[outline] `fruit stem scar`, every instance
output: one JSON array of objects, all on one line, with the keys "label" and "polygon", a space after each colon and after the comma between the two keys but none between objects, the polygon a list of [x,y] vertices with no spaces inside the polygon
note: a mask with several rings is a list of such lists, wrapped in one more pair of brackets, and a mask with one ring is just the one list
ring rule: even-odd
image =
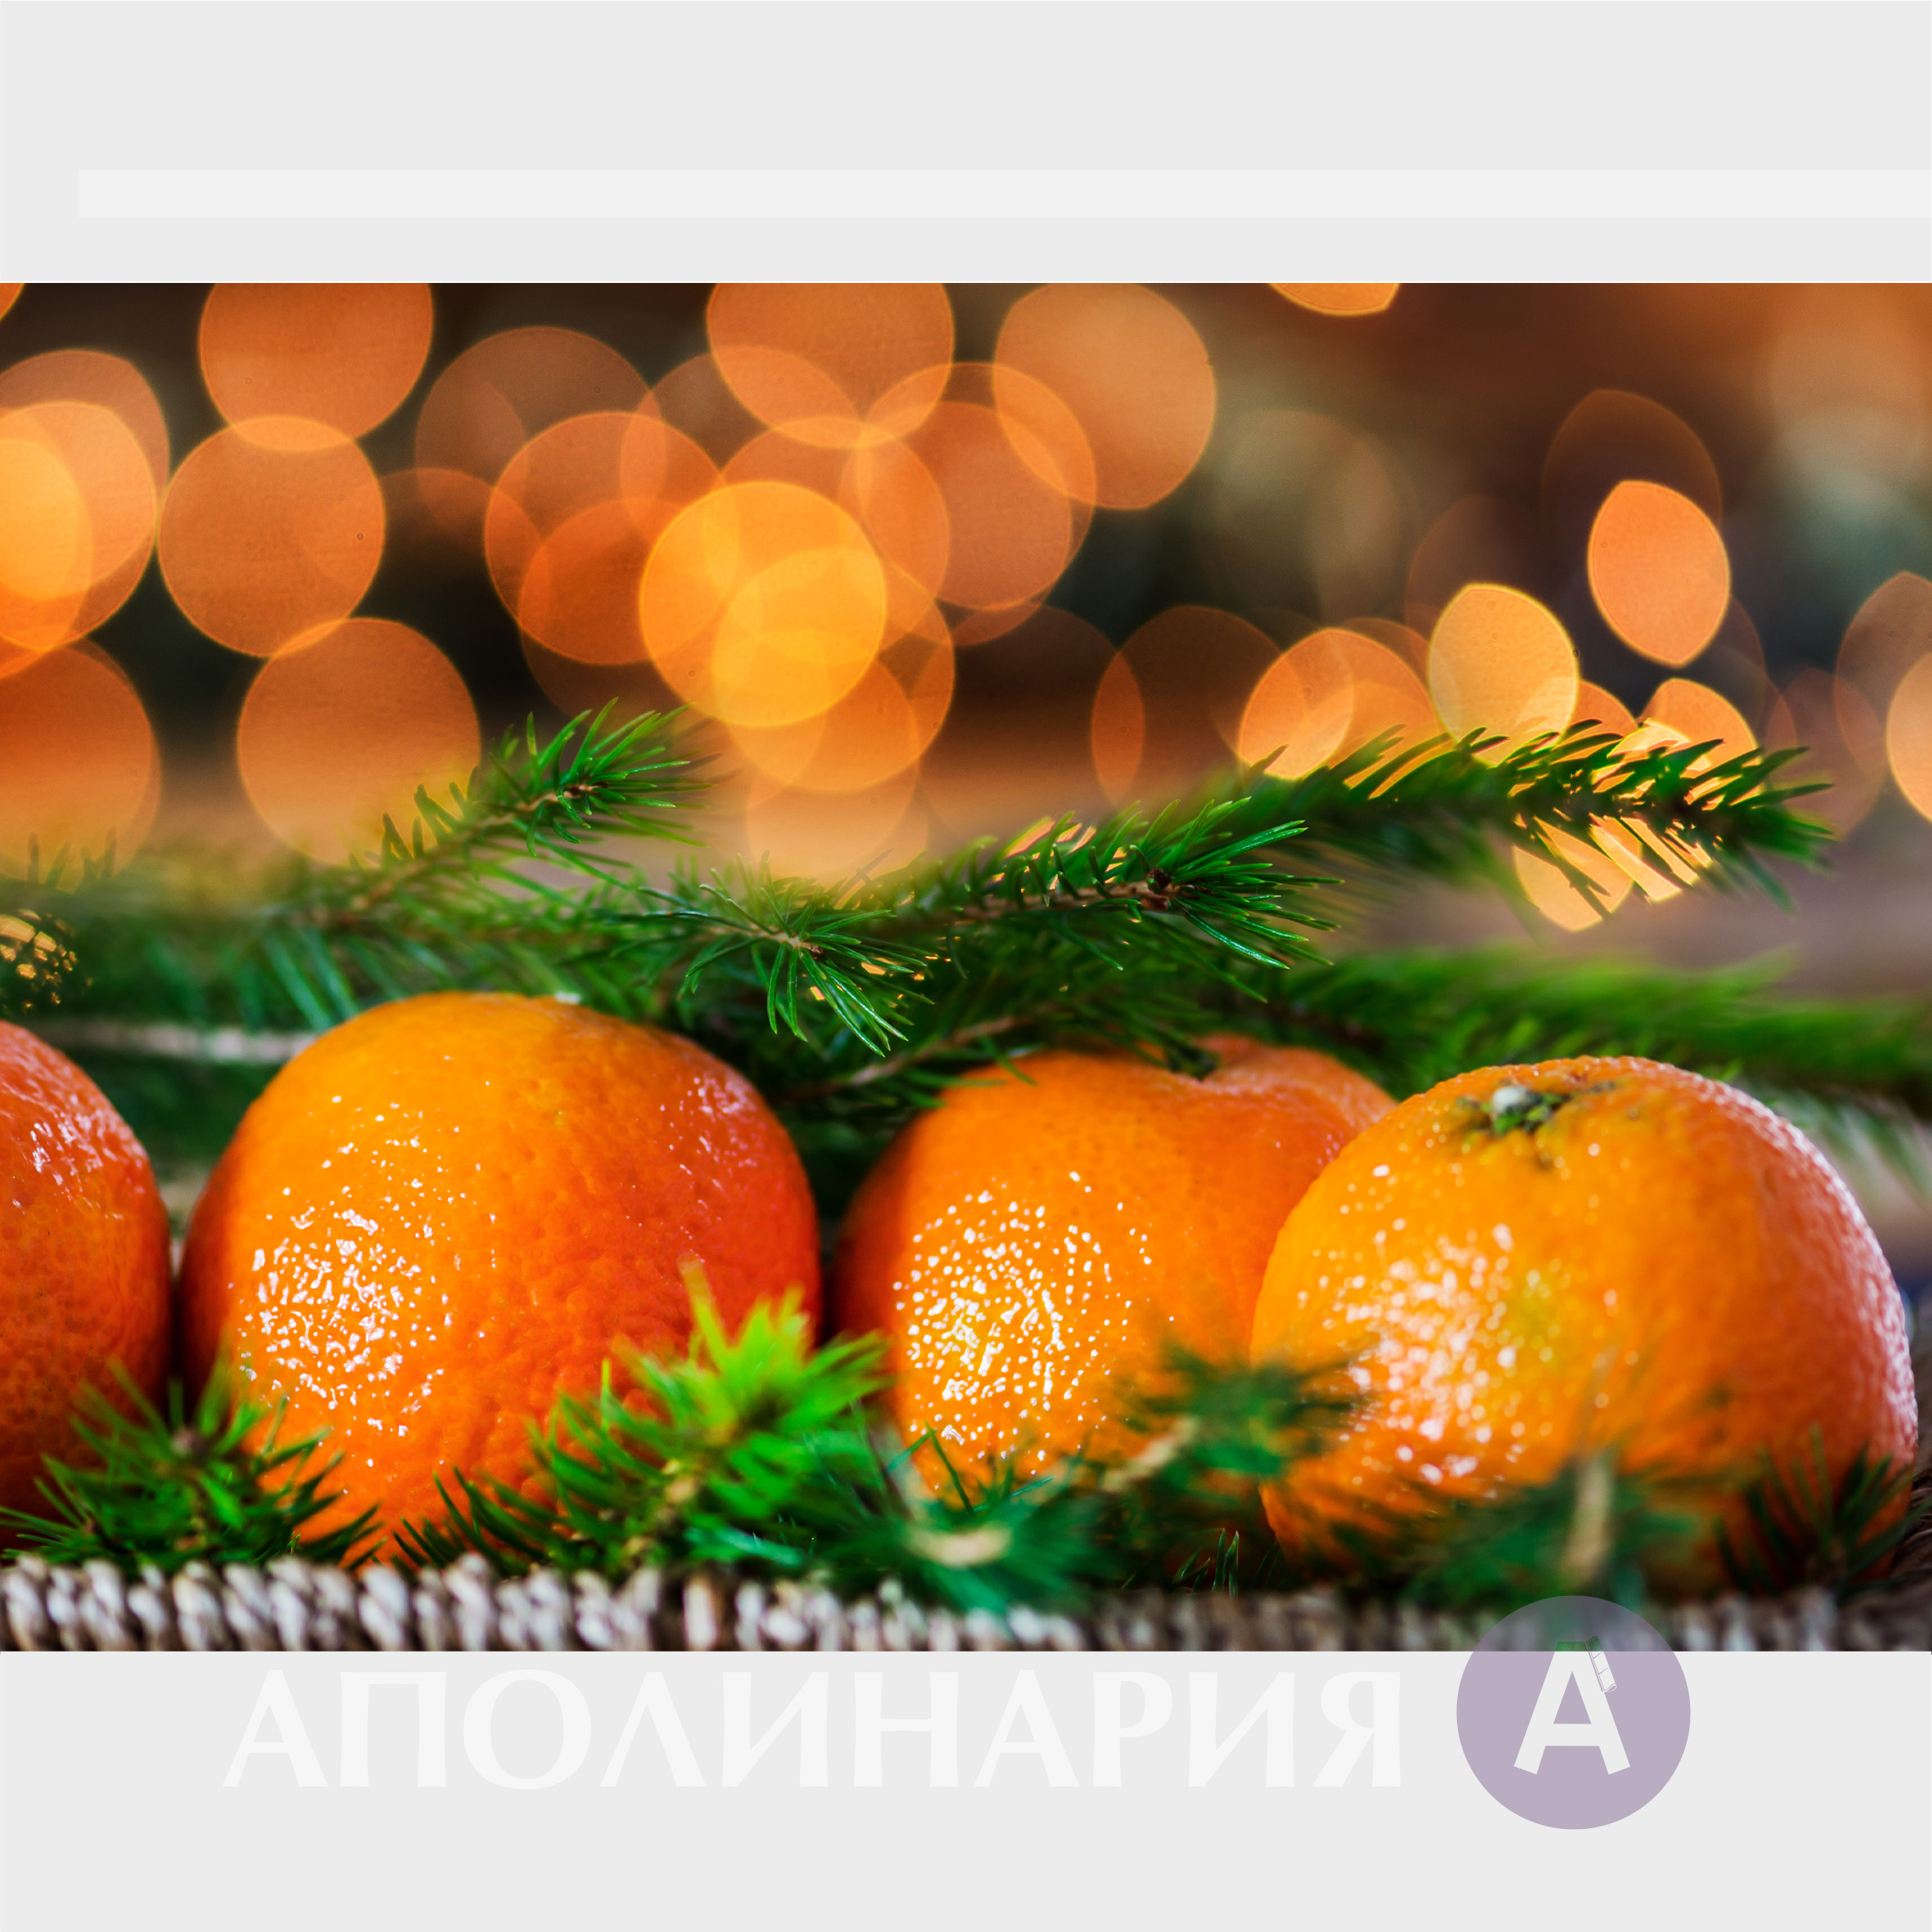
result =
[{"label": "fruit stem scar", "polygon": [[1567,1103],[1586,1094],[1603,1091],[1610,1083],[1602,1083],[1562,1092],[1535,1089],[1512,1082],[1497,1087],[1486,1100],[1465,1096],[1458,1105],[1477,1117],[1471,1125],[1482,1127],[1499,1136],[1517,1127],[1533,1132],[1544,1124]]}]

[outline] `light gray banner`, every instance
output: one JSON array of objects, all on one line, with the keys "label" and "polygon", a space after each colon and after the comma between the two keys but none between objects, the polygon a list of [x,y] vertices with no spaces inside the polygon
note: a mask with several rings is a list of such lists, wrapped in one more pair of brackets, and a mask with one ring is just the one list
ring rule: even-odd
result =
[{"label": "light gray banner", "polygon": [[1866,1932],[1932,1922],[1932,1656],[1690,1656],[1691,1740],[1665,1789],[1632,1816],[1591,1831],[1549,1829],[1508,1813],[1477,1782],[1457,1743],[1455,1704],[1463,1656],[1401,1655],[813,1656],[0,1656],[0,1925],[48,1932],[83,1928],[988,1928],[1289,1927],[1859,1927]]}]

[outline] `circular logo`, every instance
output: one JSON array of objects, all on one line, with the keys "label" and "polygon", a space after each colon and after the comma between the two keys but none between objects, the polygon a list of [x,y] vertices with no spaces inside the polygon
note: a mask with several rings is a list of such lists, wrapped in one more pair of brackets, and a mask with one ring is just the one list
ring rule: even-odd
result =
[{"label": "circular logo", "polygon": [[1468,1660],[1459,1688],[1456,1724],[1465,1759],[1484,1788],[1511,1811],[1534,1822],[1562,1828],[1595,1827],[1628,1817],[1656,1796],[1674,1773],[1688,1739],[1690,1719],[1689,1690],[1680,1663],[1661,1635],[1640,1616],[1613,1603],[1587,1596],[1546,1598],[1511,1614],[1487,1632]]}]

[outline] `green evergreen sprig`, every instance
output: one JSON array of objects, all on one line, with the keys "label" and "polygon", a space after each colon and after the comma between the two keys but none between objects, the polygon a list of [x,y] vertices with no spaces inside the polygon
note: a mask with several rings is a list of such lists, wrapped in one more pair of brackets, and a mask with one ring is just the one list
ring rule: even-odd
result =
[{"label": "green evergreen sprig", "polygon": [[373,1509],[330,1530],[311,1528],[340,1493],[325,1487],[339,1458],[311,1467],[323,1440],[318,1436],[280,1442],[280,1412],[267,1412],[238,1393],[232,1374],[217,1366],[189,1412],[179,1383],[170,1383],[164,1413],[119,1369],[119,1403],[90,1387],[78,1405],[74,1429],[92,1458],[92,1467],[46,1458],[48,1476],[38,1485],[48,1506],[46,1514],[0,1509],[0,1531],[13,1540],[9,1555],[31,1554],[61,1566],[104,1560],[133,1574],[149,1566],[172,1574],[191,1562],[260,1565],[284,1556],[352,1567],[367,1558],[379,1535]]},{"label": "green evergreen sprig", "polygon": [[679,1360],[633,1360],[622,1391],[608,1367],[595,1398],[566,1397],[531,1443],[531,1481],[518,1486],[459,1472],[441,1522],[402,1525],[396,1541],[410,1562],[444,1565],[476,1550],[501,1568],[593,1569],[618,1578],[648,1562],[678,1568],[706,1563],[822,1582],[850,1595],[888,1585],[955,1609],[1072,1607],[1097,1589],[1146,1583],[1231,1588],[1260,1580],[1272,1541],[1260,1510],[1258,1489],[1325,1442],[1347,1404],[1285,1367],[1226,1369],[1178,1356],[1158,1392],[1132,1405],[1145,1438],[1118,1459],[1078,1455],[1031,1477],[1011,1467],[969,1478],[932,1439],[899,1445],[871,1405],[885,1383],[879,1338],[845,1339],[813,1350],[808,1322],[794,1302],[755,1308],[733,1337],[698,1284],[689,1352]]}]

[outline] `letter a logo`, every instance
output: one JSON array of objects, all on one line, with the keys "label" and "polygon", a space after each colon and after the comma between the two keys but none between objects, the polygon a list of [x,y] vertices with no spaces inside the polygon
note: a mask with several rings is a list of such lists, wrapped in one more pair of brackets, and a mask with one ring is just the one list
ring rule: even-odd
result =
[{"label": "letter a logo", "polygon": [[1661,1635],[1635,1613],[1598,1598],[1570,1597],[1546,1599],[1506,1617],[1483,1637],[1465,1665],[1457,1697],[1457,1728],[1465,1759],[1477,1780],[1502,1805],[1532,1822],[1567,1830],[1614,1823],[1652,1801],[1670,1780],[1686,1749],[1690,1729],[1690,1694],[1682,1665]]},{"label": "letter a logo", "polygon": [[[1630,1764],[1607,1697],[1616,1683],[1607,1656],[1594,1646],[1588,1653],[1573,1651],[1553,1652],[1542,1688],[1515,1760],[1516,1768],[1534,1775],[1540,1770],[1544,1751],[1551,1746],[1594,1747],[1599,1750],[1607,1773],[1626,1771]],[[1580,1693],[1587,1720],[1582,1724],[1558,1721],[1566,1692],[1573,1685]]]}]

